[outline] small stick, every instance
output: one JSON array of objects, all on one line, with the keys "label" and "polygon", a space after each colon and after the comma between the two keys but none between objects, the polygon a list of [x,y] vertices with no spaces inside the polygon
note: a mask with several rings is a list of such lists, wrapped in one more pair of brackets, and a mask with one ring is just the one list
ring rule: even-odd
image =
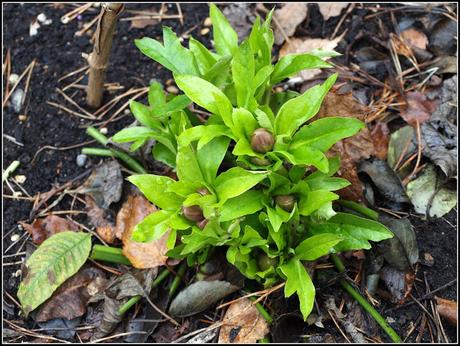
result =
[{"label": "small stick", "polygon": [[15,171],[19,166],[21,161],[15,160],[6,168],[4,172],[2,172],[2,182],[4,182],[7,178],[8,180],[9,175]]},{"label": "small stick", "polygon": [[87,70],[89,69],[89,66],[87,65],[84,66],[76,70],[66,74],[58,79],[58,82],[60,82],[74,75]]},{"label": "small stick", "polygon": [[404,179],[403,184],[405,186],[406,186],[416,173],[418,170],[422,155],[422,148],[421,137],[420,124],[417,118],[416,120],[416,128],[417,140],[418,146],[417,159],[415,166],[412,172],[409,176]]},{"label": "small stick", "polygon": [[66,24],[68,23],[84,12],[88,9],[94,4],[92,3],[88,3],[78,7],[62,16],[61,18],[61,22],[64,24]]},{"label": "small stick", "polygon": [[180,4],[179,3],[175,3],[178,11],[179,19],[180,22],[182,26],[184,25],[183,16]]},{"label": "small stick", "polygon": [[9,80],[11,72],[11,61],[10,48],[8,48],[7,53],[5,59],[4,67],[2,73],[3,74],[5,74],[5,69],[6,71],[6,79],[5,84],[6,82],[5,91],[5,95],[8,94],[9,90],[10,83]]},{"label": "small stick", "polygon": [[90,120],[94,120],[94,118],[85,115],[74,111],[66,107],[59,104],[55,103],[51,101],[46,101],[46,103],[50,105],[60,109],[72,115],[85,119]]},{"label": "small stick", "polygon": [[87,24],[80,30],[76,32],[75,33],[74,35],[78,37],[81,36],[87,31],[97,22],[98,18],[97,16]]},{"label": "small stick", "polygon": [[17,83],[16,83],[5,97],[3,101],[2,108],[5,107],[6,104],[9,98],[12,94],[16,88],[20,83],[20,82],[29,71],[35,63],[35,59],[34,59],[23,72],[19,77]]},{"label": "small stick", "polygon": [[61,89],[57,88],[56,87],[56,91],[61,95],[69,102],[73,105],[80,111],[89,117],[95,119],[94,115],[87,111],[77,104],[74,100],[64,93]]},{"label": "small stick", "polygon": [[88,58],[88,62],[90,67],[87,94],[87,104],[93,108],[97,108],[101,105],[104,88],[104,83],[105,73],[108,65],[113,35],[117,18],[122,11],[124,6],[122,3],[105,3],[100,7],[102,7],[98,22],[98,27],[96,31],[96,38],[93,51]]}]

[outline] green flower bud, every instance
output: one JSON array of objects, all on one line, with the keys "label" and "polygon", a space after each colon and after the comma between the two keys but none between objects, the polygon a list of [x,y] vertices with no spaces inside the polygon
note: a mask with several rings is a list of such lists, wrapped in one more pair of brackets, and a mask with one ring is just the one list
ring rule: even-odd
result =
[{"label": "green flower bud", "polygon": [[278,262],[278,259],[276,258],[271,258],[265,254],[262,254],[257,257],[257,262],[258,266],[261,271],[265,271],[270,268],[273,267],[277,266]]},{"label": "green flower bud", "polygon": [[275,140],[273,136],[270,132],[263,128],[258,128],[260,129],[256,129],[252,135],[251,142],[251,146],[253,150],[259,153],[264,153],[268,152],[272,150],[275,142]]},{"label": "green flower bud", "polygon": [[182,207],[182,213],[185,218],[191,221],[193,221],[197,222],[203,220],[204,218],[202,209],[197,205],[193,205],[193,206],[186,207]]},{"label": "green flower bud", "polygon": [[294,196],[290,195],[280,195],[275,197],[275,200],[277,204],[278,205],[284,210],[289,212],[293,210],[296,200]]},{"label": "green flower bud", "polygon": [[262,159],[257,157],[251,157],[250,160],[250,162],[256,165],[261,166],[267,166],[271,164],[271,161],[269,159],[263,158]]}]

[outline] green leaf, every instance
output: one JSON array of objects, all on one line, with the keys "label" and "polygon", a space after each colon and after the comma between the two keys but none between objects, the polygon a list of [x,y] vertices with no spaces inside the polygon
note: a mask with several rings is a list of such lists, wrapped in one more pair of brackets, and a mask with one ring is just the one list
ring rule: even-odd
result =
[{"label": "green leaf", "polygon": [[[133,100],[131,100],[130,103],[130,108],[132,113],[137,120],[143,125],[149,128],[154,129],[160,129],[162,128],[162,124],[159,120],[152,117],[150,111],[149,107]],[[149,94],[150,96],[150,91]]]},{"label": "green leaf", "polygon": [[179,180],[183,180],[195,182],[204,182],[204,176],[199,164],[197,157],[196,150],[192,144],[188,144],[190,145],[183,146],[178,149],[176,160],[176,165],[177,175],[179,178]]},{"label": "green leaf", "polygon": [[[319,169],[322,172],[328,172],[329,168],[328,165],[329,163],[327,158],[322,152],[317,149],[309,147],[304,147],[300,148],[294,149],[288,152],[283,150],[275,150],[274,152],[280,154],[293,164],[296,165],[312,165]],[[276,144],[274,148],[276,149]]]},{"label": "green leaf", "polygon": [[267,207],[267,213],[269,220],[270,224],[272,225],[273,229],[274,232],[278,232],[282,224],[290,219],[291,214],[281,209],[280,207],[276,206],[276,209],[269,207]]},{"label": "green leaf", "polygon": [[310,174],[305,180],[308,184],[311,190],[322,190],[333,191],[338,190],[350,185],[351,183],[345,179],[336,177],[318,176],[314,178],[310,178]]},{"label": "green leaf", "polygon": [[249,111],[244,108],[234,108],[232,114],[234,126],[233,131],[238,139],[241,139],[245,138],[249,140],[255,130],[259,127],[256,120],[253,115]]},{"label": "green leaf", "polygon": [[322,206],[328,202],[339,199],[339,196],[333,192],[322,190],[316,190],[314,191],[309,191],[306,196],[306,198],[302,197],[299,202],[299,213],[302,215],[307,216],[317,210]]},{"label": "green leaf", "polygon": [[365,126],[364,123],[359,120],[354,118],[336,117],[328,117],[326,118],[322,118],[302,127],[294,136],[290,148],[294,149],[305,146],[311,146],[323,152],[325,152],[331,148],[335,143],[343,139],[354,135]]},{"label": "green leaf", "polygon": [[285,288],[285,297],[291,297],[296,291],[300,302],[300,309],[304,319],[306,321],[313,308],[315,295],[315,288],[309,275],[299,259],[294,258],[279,268],[287,278]]},{"label": "green leaf", "polygon": [[178,138],[178,143],[179,147],[189,145],[191,142],[199,140],[197,148],[199,150],[213,139],[220,136],[225,136],[230,138],[234,137],[232,133],[228,127],[223,125],[201,125],[192,127],[184,131]]},{"label": "green leaf", "polygon": [[201,170],[206,182],[210,184],[214,182],[218,169],[227,151],[230,139],[226,137],[218,137],[215,138],[198,150],[197,157]]},{"label": "green leaf", "polygon": [[90,253],[91,247],[91,234],[80,232],[65,231],[56,234],[44,241],[32,254],[27,261],[25,265],[24,278],[19,287],[17,295],[26,316],[32,311],[48,299],[58,287],[79,270],[86,261]]},{"label": "green leaf", "polygon": [[218,60],[218,56],[207,49],[203,44],[191,37],[189,41],[189,48],[195,58],[202,76],[205,75]]},{"label": "green leaf", "polygon": [[190,223],[184,218],[178,215],[178,211],[164,210],[161,210],[154,212],[147,216],[135,226],[132,236],[132,240],[139,242],[151,242],[160,239],[169,229],[180,230],[184,230],[191,227]]},{"label": "green leaf", "polygon": [[273,133],[274,131],[274,116],[273,118],[267,113],[260,109],[255,109],[254,113],[260,126],[269,130],[269,131]]},{"label": "green leaf", "polygon": [[[150,106],[154,109],[163,105],[166,103],[166,98],[165,94],[163,90],[163,86],[158,82],[155,82],[150,85],[148,93],[148,101]],[[130,102],[134,102],[136,101],[132,101]]]},{"label": "green leaf", "polygon": [[178,86],[192,101],[214,114],[220,115],[225,124],[229,127],[232,127],[231,112],[232,114],[232,105],[223,92],[212,84],[201,78],[190,75],[174,75],[174,78]]},{"label": "green leaf", "polygon": [[215,186],[217,194],[218,195],[220,204],[222,204],[229,199],[240,195],[259,183],[262,180],[267,177],[268,173],[266,172],[252,171],[248,171],[240,167],[234,167],[221,174],[216,178],[215,182]]},{"label": "green leaf", "polygon": [[115,142],[123,143],[124,142],[132,142],[140,140],[144,140],[152,138],[157,135],[158,135],[158,131],[156,131],[146,127],[138,127],[134,126],[136,127],[131,127],[125,128],[120,131],[113,136],[112,139]]},{"label": "green leaf", "polygon": [[214,45],[217,52],[222,55],[232,55],[238,46],[238,38],[237,34],[231,26],[225,17],[215,4],[211,3],[210,6],[210,17],[212,22],[213,30],[213,35]]},{"label": "green leaf", "polygon": [[232,71],[232,75],[237,95],[237,103],[238,107],[248,108],[251,100],[254,94],[255,88],[253,88],[255,63],[253,54],[248,41],[244,41],[237,50],[231,62]]},{"label": "green leaf", "polygon": [[254,190],[250,190],[236,197],[229,199],[219,208],[220,216],[219,220],[222,222],[229,221],[247,215],[255,213],[264,207],[262,201],[265,195],[260,191]]},{"label": "green leaf", "polygon": [[275,66],[273,73],[271,77],[271,85],[276,84],[288,77],[292,76],[301,71],[306,69],[329,68],[333,66],[324,61],[319,57],[311,54],[305,53],[300,53],[298,54],[289,54],[284,56],[279,60]]},{"label": "green leaf", "polygon": [[152,149],[152,153],[155,160],[162,162],[170,167],[175,168],[176,166],[176,153],[171,151],[166,146],[159,142],[157,142]]},{"label": "green leaf", "polygon": [[219,58],[217,62],[203,75],[203,79],[204,79],[219,88],[225,87],[230,76],[230,65],[232,58],[231,56],[225,56],[220,58]]},{"label": "green leaf", "polygon": [[374,241],[379,241],[393,237],[393,233],[384,226],[378,222],[356,216],[351,214],[342,213],[338,213],[325,222],[317,223],[309,223],[308,230],[313,234],[333,233],[344,237],[344,240],[339,243],[334,247],[336,251],[341,252],[350,250],[365,249],[370,249],[371,247],[369,240]]},{"label": "green leaf", "polygon": [[314,116],[319,110],[324,97],[335,82],[337,78],[338,74],[332,74],[322,85],[316,85],[308,90],[303,94],[286,102],[280,109],[275,119],[275,130],[277,135],[282,134],[289,136],[292,136],[297,129],[308,120]]},{"label": "green leaf", "polygon": [[142,53],[159,63],[174,73],[181,74],[200,75],[193,55],[189,50],[182,46],[176,34],[168,27],[163,27],[163,45],[158,41],[154,39],[145,37],[141,39],[136,39],[135,44]]},{"label": "green leaf", "polygon": [[175,181],[169,177],[150,174],[136,174],[138,175],[133,175],[127,178],[133,184],[140,189],[147,199],[162,209],[169,210],[175,210],[179,208],[183,199],[174,193],[166,192]]},{"label": "green leaf", "polygon": [[295,248],[295,252],[298,259],[303,260],[309,261],[313,261],[321,257],[330,253],[334,246],[340,242],[344,238],[342,236],[334,234],[325,233],[323,234],[319,234],[308,238],[303,241]]},{"label": "green leaf", "polygon": [[170,101],[162,105],[153,108],[151,112],[151,115],[156,116],[154,117],[164,116],[171,112],[173,112],[181,110],[185,108],[192,103],[191,102],[191,101],[187,96],[183,95],[179,95],[177,96],[176,96]]}]

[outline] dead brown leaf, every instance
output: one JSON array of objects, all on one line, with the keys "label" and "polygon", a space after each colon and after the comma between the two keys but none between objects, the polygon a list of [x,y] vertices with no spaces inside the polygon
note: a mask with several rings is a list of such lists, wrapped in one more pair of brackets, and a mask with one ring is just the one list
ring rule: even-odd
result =
[{"label": "dead brown leaf", "polygon": [[227,310],[223,320],[223,325],[221,328],[218,343],[255,343],[266,335],[269,331],[268,323],[266,321],[249,299],[242,299],[231,304]]},{"label": "dead brown leaf", "polygon": [[135,18],[137,19],[132,19],[131,22],[130,29],[133,28],[143,29],[144,28],[150,26],[155,25],[159,22],[158,19],[152,18]]},{"label": "dead brown leaf", "polygon": [[458,308],[457,303],[458,302],[445,299],[435,296],[435,298],[437,305],[437,310],[440,316],[444,317],[451,325],[456,326],[457,326],[457,314]]},{"label": "dead brown leaf", "polygon": [[115,235],[114,225],[108,219],[108,210],[100,207],[97,205],[92,197],[86,194],[85,198],[87,215],[94,226],[96,226],[96,230],[99,235],[103,240],[109,244],[113,244],[116,238]]},{"label": "dead brown leaf", "polygon": [[35,244],[39,245],[48,238],[57,233],[65,231],[78,231],[78,226],[73,222],[55,215],[49,215],[46,217],[41,219],[37,219],[31,224],[20,222],[21,226],[32,236],[32,240]]},{"label": "dead brown leaf", "polygon": [[274,31],[275,43],[279,45],[283,43],[287,37],[291,37],[294,33],[298,25],[306,18],[308,8],[306,3],[300,3],[292,2],[290,3],[285,3],[283,7],[279,9],[275,10],[273,17],[274,25]]},{"label": "dead brown leaf", "polygon": [[413,28],[409,28],[409,29],[403,31],[400,36],[409,46],[413,48],[413,47],[418,48],[424,50],[426,50],[428,43],[428,39],[426,35],[424,33],[417,30]]},{"label": "dead brown leaf", "polygon": [[400,114],[403,119],[409,124],[414,127],[418,126],[417,125],[417,120],[420,125],[430,119],[432,113],[436,110],[437,102],[433,100],[428,100],[426,96],[423,93],[415,91],[417,92],[408,92],[405,96],[403,101],[407,104],[401,107]]},{"label": "dead brown leaf", "polygon": [[348,3],[341,3],[335,2],[337,3],[318,3],[319,8],[320,12],[322,15],[324,20],[327,21],[329,18],[334,17],[340,15],[340,14],[344,8],[345,8],[350,4]]},{"label": "dead brown leaf", "polygon": [[[316,38],[310,38],[306,37],[298,38],[293,38],[284,44],[280,50],[279,55],[279,59],[288,54],[307,53],[317,49],[330,50],[334,50],[339,42],[342,40],[342,35],[332,40]],[[321,73],[321,69],[302,70],[298,75],[304,80],[309,80]]]},{"label": "dead brown leaf", "polygon": [[386,160],[388,151],[389,139],[390,139],[389,134],[389,130],[387,124],[383,122],[378,121],[371,131],[371,136],[373,143],[375,151],[374,153],[376,157],[382,160]]},{"label": "dead brown leaf", "polygon": [[43,322],[53,319],[62,318],[70,320],[83,315],[86,311],[86,307],[89,300],[92,296],[102,291],[107,283],[104,272],[97,268],[87,267],[82,269],[76,274],[67,280],[39,309],[35,318],[37,322]]}]

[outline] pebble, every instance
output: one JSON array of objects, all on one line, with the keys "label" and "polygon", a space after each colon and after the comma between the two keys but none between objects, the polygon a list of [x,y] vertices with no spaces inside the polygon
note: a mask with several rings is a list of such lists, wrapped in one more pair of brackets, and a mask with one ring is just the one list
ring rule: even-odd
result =
[{"label": "pebble", "polygon": [[208,28],[203,28],[200,32],[201,35],[205,35],[209,33],[210,31],[210,29]]},{"label": "pebble", "polygon": [[106,135],[108,133],[108,129],[105,127],[104,127],[100,129],[100,133]]},{"label": "pebble", "polygon": [[430,267],[434,265],[434,260],[433,256],[429,253],[425,252],[427,253],[424,253],[424,261],[423,261],[425,265],[430,266]]},{"label": "pebble", "polygon": [[167,92],[174,94],[178,94],[179,91],[178,88],[172,85],[170,87],[169,85],[166,89]]},{"label": "pebble", "polygon": [[95,2],[94,4],[93,2],[93,7],[98,8],[100,7],[101,3],[99,2]]},{"label": "pebble", "polygon": [[125,108],[127,109],[124,109],[123,113],[126,115],[129,115],[131,112],[129,108]]},{"label": "pebble", "polygon": [[25,175],[16,175],[14,178],[17,183],[22,184],[27,180],[25,179],[27,179]]},{"label": "pebble", "polygon": [[15,112],[18,113],[19,113],[22,107],[24,101],[25,95],[24,91],[21,89],[16,89],[11,97],[11,103]]},{"label": "pebble", "polygon": [[84,166],[87,160],[87,155],[83,154],[79,154],[76,159],[76,162],[77,166],[82,167]]},{"label": "pebble", "polygon": [[20,239],[20,235],[18,234],[13,234],[10,238],[11,241],[14,242],[18,241]]},{"label": "pebble", "polygon": [[40,23],[39,25],[38,21],[34,21],[30,24],[29,29],[29,36],[34,36],[38,34],[38,30],[40,27]]},{"label": "pebble", "polygon": [[210,27],[212,24],[211,18],[209,17],[208,17],[204,20],[203,25],[206,27]]},{"label": "pebble", "polygon": [[27,116],[23,114],[22,114],[18,116],[19,121],[24,122],[27,120]]},{"label": "pebble", "polygon": [[48,25],[52,23],[52,20],[51,19],[47,19],[46,15],[44,13],[40,13],[37,17],[38,22],[39,22],[45,25]]},{"label": "pebble", "polygon": [[13,86],[17,83],[19,79],[19,75],[12,73],[9,78],[9,83]]}]

